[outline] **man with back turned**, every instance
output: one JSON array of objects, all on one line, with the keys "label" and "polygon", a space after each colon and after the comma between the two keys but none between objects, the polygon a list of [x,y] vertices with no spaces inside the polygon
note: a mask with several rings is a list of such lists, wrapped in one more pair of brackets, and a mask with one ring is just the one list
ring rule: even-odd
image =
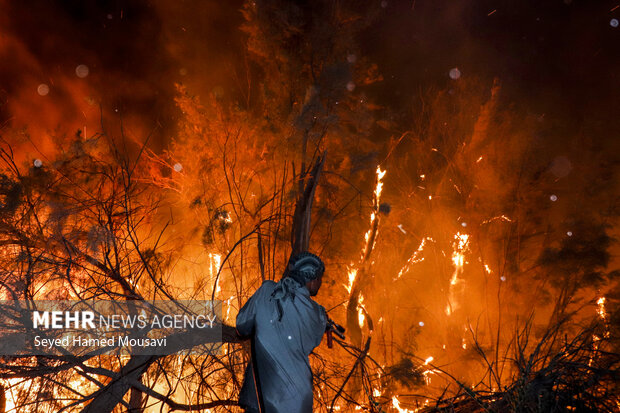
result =
[{"label": "man with back turned", "polygon": [[311,413],[313,400],[312,375],[308,357],[312,350],[319,345],[326,330],[327,316],[324,308],[311,298],[317,294],[322,282],[322,278],[325,268],[319,257],[308,252],[302,252],[290,260],[284,276],[278,283],[269,280],[265,281],[243,307],[237,316],[236,327],[240,336],[252,338],[252,362],[248,365],[239,400],[240,405],[246,412],[257,413]]}]

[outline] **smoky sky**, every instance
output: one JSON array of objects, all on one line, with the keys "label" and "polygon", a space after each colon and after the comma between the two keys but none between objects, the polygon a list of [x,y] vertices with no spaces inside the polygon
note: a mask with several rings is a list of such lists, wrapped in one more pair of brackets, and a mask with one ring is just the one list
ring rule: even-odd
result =
[{"label": "smoky sky", "polygon": [[534,111],[554,113],[558,116],[573,120],[587,116],[617,116],[620,60],[620,29],[613,26],[612,18],[620,18],[620,9],[617,1],[542,0],[504,1],[485,0],[456,2],[418,0],[388,3],[385,13],[386,24],[379,24],[365,36],[368,52],[376,55],[386,79],[381,92],[385,98],[405,103],[412,93],[430,85],[442,87],[449,84],[448,71],[457,66],[464,77],[471,76],[489,79],[496,77],[501,80],[503,89],[512,99],[522,102]]},{"label": "smoky sky", "polygon": [[[174,134],[179,115],[174,105],[175,83],[185,83],[193,94],[202,95],[218,90],[233,97],[244,68],[244,36],[240,30],[242,1],[50,1],[1,1],[0,34],[0,119],[3,125],[47,123],[45,128],[80,125],[69,119],[82,116],[97,124],[101,109],[105,118],[123,117],[135,125],[139,140],[152,133],[151,143],[162,149]],[[574,125],[592,118],[609,123],[618,117],[620,81],[620,27],[614,27],[613,19],[620,19],[618,1],[565,0],[481,1],[389,0],[379,2],[383,9],[371,26],[358,35],[358,48],[369,60],[377,63],[384,80],[364,91],[394,112],[410,112],[411,101],[423,89],[448,87],[453,80],[448,75],[451,69],[458,68],[463,78],[500,79],[507,97],[535,112],[549,113]],[[36,117],[50,104],[63,108],[56,116]],[[43,97],[35,92],[40,83],[50,84],[50,94]],[[81,64],[90,68],[87,78],[77,78],[75,70]]]},{"label": "smoky sky", "polygon": [[[208,93],[215,88],[228,88],[231,81],[224,73],[228,73],[242,50],[238,28],[241,22],[240,2],[226,2],[226,8],[215,2],[83,1],[53,1],[36,0],[31,2],[1,2],[2,14],[0,21],[0,57],[3,62],[0,68],[0,119],[3,125],[34,128],[42,123],[46,131],[81,127],[82,123],[88,123],[98,128],[101,118],[112,129],[122,121],[129,131],[133,128],[138,140],[143,141],[150,135],[150,143],[160,150],[173,135],[179,115],[174,103],[175,83],[186,83],[195,94]],[[80,65],[88,66],[88,75],[82,79],[77,75],[76,68]],[[40,83],[49,86],[49,94],[42,96],[36,92]]]}]

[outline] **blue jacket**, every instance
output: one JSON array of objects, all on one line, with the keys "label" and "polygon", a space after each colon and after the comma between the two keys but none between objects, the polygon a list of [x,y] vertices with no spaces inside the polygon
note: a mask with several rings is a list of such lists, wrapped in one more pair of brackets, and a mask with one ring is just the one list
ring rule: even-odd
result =
[{"label": "blue jacket", "polygon": [[[312,374],[308,358],[313,349],[319,345],[326,328],[326,313],[324,307],[312,300],[307,289],[300,285],[295,291],[295,298],[282,301],[282,317],[280,321],[277,306],[271,295],[277,284],[272,281],[265,281],[241,309],[236,320],[236,327],[239,334],[246,337],[254,336],[254,348],[265,413],[311,413],[313,400],[312,381]],[[258,411],[258,401],[251,362],[247,368],[239,400],[240,406]]]}]

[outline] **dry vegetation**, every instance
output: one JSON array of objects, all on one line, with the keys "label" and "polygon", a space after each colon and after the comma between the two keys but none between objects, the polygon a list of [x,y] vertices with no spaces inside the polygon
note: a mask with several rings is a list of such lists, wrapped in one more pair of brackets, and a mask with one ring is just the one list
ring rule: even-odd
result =
[{"label": "dry vegetation", "polygon": [[[617,170],[609,175],[609,161],[602,152],[588,170],[575,168],[563,182],[550,170],[548,153],[558,150],[539,136],[565,132],[553,120],[542,122],[524,108],[502,99],[501,80],[459,80],[445,90],[430,90],[412,98],[412,115],[402,119],[372,101],[372,87],[381,81],[376,65],[360,57],[355,34],[371,23],[375,12],[351,2],[322,2],[312,10],[294,7],[266,7],[259,1],[245,5],[249,59],[239,99],[195,95],[179,84],[177,104],[184,116],[167,152],[156,153],[145,144],[105,133],[60,139],[55,156],[42,158],[39,166],[20,158],[6,142],[20,140],[19,131],[3,130],[0,188],[0,289],[5,299],[219,299],[225,303],[224,352],[221,356],[0,358],[0,370],[7,411],[234,411],[248,352],[247,344],[237,342],[233,328],[236,312],[264,279],[278,279],[288,256],[305,242],[327,262],[327,277],[318,299],[329,311],[330,317],[347,327],[347,339],[330,350],[323,345],[310,357],[315,373],[315,411],[395,411],[492,412],[612,411],[618,409],[618,272],[609,270],[614,244],[610,234],[618,215],[616,194],[602,190],[617,178]],[[312,221],[298,211],[311,208]],[[584,146],[566,150],[577,156]]]}]

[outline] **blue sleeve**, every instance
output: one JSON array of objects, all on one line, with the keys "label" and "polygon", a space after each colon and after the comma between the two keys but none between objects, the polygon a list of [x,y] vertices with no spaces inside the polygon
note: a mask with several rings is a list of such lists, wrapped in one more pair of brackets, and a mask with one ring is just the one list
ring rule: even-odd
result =
[{"label": "blue sleeve", "polygon": [[254,334],[255,326],[255,320],[257,307],[266,291],[266,287],[268,283],[273,283],[270,281],[265,281],[259,288],[250,298],[240,310],[236,319],[236,329],[239,335],[243,337],[248,337]]},{"label": "blue sleeve", "polygon": [[325,308],[322,306],[317,304],[319,308],[318,310],[319,314],[316,333],[316,340],[314,344],[314,348],[319,346],[321,342],[327,326],[327,317]]}]

